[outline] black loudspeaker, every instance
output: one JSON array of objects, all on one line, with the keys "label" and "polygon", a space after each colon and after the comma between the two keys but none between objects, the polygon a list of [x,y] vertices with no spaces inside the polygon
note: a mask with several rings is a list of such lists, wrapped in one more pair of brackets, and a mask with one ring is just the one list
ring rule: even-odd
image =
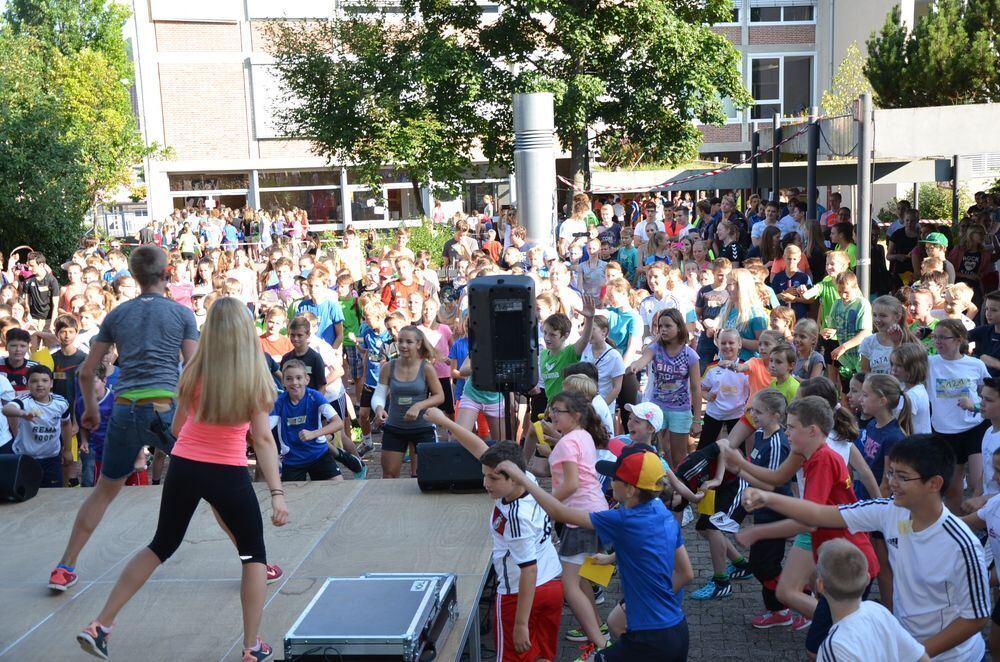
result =
[{"label": "black loudspeaker", "polygon": [[480,277],[472,280],[468,286],[469,322],[469,346],[472,368],[472,383],[479,389],[489,391],[510,391],[525,392],[534,387],[538,380],[538,324],[533,280],[526,275]]},{"label": "black loudspeaker", "polygon": [[480,462],[462,446],[457,442],[425,442],[417,445],[418,473],[418,485],[421,491],[444,490],[483,490],[483,476]]},{"label": "black loudspeaker", "polygon": [[25,501],[35,496],[40,488],[42,477],[42,470],[40,466],[33,458],[24,455],[0,454],[0,500],[19,502]]}]

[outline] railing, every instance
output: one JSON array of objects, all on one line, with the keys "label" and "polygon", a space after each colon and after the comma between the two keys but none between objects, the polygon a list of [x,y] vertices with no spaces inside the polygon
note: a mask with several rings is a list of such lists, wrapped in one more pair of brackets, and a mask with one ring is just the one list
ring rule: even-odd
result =
[{"label": "railing", "polygon": [[[833,158],[856,155],[858,136],[857,124],[850,114],[820,119],[820,137],[819,156]],[[808,136],[804,133],[781,145],[782,155],[798,155],[806,157]],[[809,121],[804,118],[793,118],[782,123],[782,134],[787,137],[802,129]],[[770,149],[774,143],[772,126],[760,123],[758,127],[761,149]]]}]

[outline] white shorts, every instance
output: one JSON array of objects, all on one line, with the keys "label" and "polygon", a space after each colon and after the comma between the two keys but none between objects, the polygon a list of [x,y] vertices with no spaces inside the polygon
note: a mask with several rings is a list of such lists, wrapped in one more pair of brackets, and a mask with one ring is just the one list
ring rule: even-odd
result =
[{"label": "white shorts", "polygon": [[470,398],[462,397],[459,403],[459,409],[469,409],[478,412],[483,412],[487,418],[500,418],[502,409],[501,403],[484,404],[476,402]]}]

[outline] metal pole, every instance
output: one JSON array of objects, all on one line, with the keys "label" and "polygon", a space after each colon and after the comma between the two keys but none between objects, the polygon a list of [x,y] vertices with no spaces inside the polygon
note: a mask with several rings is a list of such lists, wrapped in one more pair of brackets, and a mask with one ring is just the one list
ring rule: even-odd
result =
[{"label": "metal pole", "polygon": [[818,108],[812,107],[809,119],[809,125],[807,135],[807,180],[806,184],[807,208],[806,218],[811,221],[817,219],[817,200],[815,194],[817,187],[817,163],[819,147],[819,125],[817,120]]},{"label": "metal pole", "polygon": [[780,148],[778,145],[782,139],[782,131],[780,115],[776,113],[772,119],[773,132],[772,147],[772,190],[770,199],[776,201],[780,201]]},{"label": "metal pole", "polygon": [[919,210],[919,183],[913,183],[913,199],[912,208]]},{"label": "metal pole", "polygon": [[961,173],[960,172],[960,159],[959,155],[954,155],[953,160],[952,177],[953,183],[952,206],[952,224],[957,226],[960,216],[960,208],[959,190]]},{"label": "metal pole", "polygon": [[857,265],[856,272],[864,298],[868,298],[870,293],[871,251],[871,190],[872,186],[871,175],[874,133],[873,128],[871,94],[865,93],[860,96],[860,135],[858,165],[858,203],[856,212],[857,224]]},{"label": "metal pole", "polygon": [[751,153],[752,157],[751,164],[751,192],[759,196],[760,192],[758,166],[758,160],[757,156],[760,149],[760,136],[759,131],[754,130],[752,134],[751,145]]},{"label": "metal pole", "polygon": [[546,246],[553,244],[554,236],[556,205],[556,179],[554,141],[554,99],[551,93],[514,94],[513,106],[515,138],[514,158],[516,194],[519,221],[526,229],[529,241],[535,245]]}]

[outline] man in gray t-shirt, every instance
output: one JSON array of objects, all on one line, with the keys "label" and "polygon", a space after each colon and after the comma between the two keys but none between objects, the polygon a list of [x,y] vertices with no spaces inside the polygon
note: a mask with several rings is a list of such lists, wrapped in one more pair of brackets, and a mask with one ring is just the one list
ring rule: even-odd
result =
[{"label": "man in gray t-shirt", "polygon": [[189,361],[197,349],[197,325],[192,311],[165,297],[167,258],[164,250],[152,244],[135,248],[130,258],[130,272],[141,288],[141,296],[120,305],[108,314],[92,342],[88,358],[79,369],[80,386],[84,402],[84,412],[79,422],[81,427],[93,430],[101,423],[94,383],[95,371],[113,344],[117,349],[121,374],[103,451],[101,474],[94,489],[81,506],[61,561],[50,574],[49,589],[62,592],[76,583],[75,561],[134,468],[135,462],[143,447],[150,445],[169,453],[173,443],[171,428],[175,407],[174,397],[179,376],[180,360]]}]

